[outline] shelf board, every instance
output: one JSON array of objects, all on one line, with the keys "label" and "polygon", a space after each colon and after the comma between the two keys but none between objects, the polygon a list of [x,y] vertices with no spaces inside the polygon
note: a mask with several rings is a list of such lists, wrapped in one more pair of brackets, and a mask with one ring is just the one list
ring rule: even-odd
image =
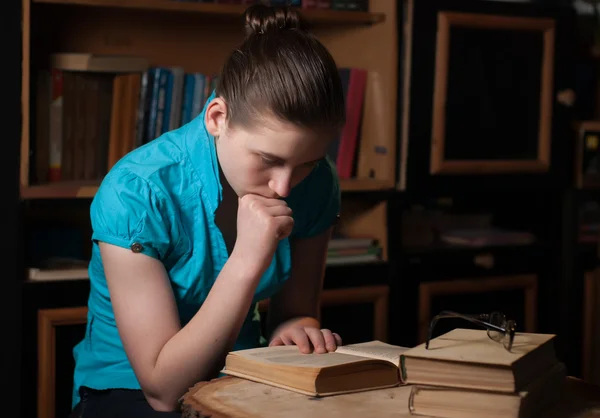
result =
[{"label": "shelf board", "polygon": [[[248,6],[192,2],[169,0],[31,0],[37,4],[51,4],[96,7],[130,9],[153,11],[195,13],[202,15],[236,19],[240,17]],[[382,23],[385,19],[385,15],[381,13],[329,10],[299,10],[309,24],[371,24]]]},{"label": "shelf board", "polygon": [[93,198],[98,189],[98,182],[57,182],[57,183],[27,186],[21,186],[21,199],[62,199]]},{"label": "shelf board", "polygon": [[395,186],[393,182],[389,181],[370,179],[344,179],[340,180],[340,184],[342,192],[350,192],[373,191],[377,191],[392,190]]},{"label": "shelf board", "polygon": [[[64,199],[93,198],[98,189],[99,182],[58,182],[56,183],[27,186],[21,186],[21,199]],[[393,189],[394,185],[390,182],[370,179],[351,179],[340,181],[342,191],[353,191],[357,192],[362,191],[377,191]]]}]

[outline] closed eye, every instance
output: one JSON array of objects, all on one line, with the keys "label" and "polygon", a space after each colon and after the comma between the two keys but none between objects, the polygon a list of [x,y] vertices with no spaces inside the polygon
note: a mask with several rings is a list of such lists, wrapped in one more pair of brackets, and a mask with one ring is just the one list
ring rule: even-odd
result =
[{"label": "closed eye", "polygon": [[273,166],[281,164],[281,161],[273,159],[263,156],[261,156],[261,159],[264,164],[271,166]]}]

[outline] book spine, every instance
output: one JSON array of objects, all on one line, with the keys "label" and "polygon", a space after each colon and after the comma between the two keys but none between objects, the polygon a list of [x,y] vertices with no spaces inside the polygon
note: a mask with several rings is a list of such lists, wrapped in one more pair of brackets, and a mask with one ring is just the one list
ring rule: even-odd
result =
[{"label": "book spine", "polygon": [[134,149],[140,146],[144,143],[145,127],[145,123],[147,116],[148,102],[149,93],[150,73],[146,70],[142,75],[141,81],[139,103],[137,112],[136,131],[136,135],[134,145]]},{"label": "book spine", "polygon": [[[159,104],[162,96],[163,103],[162,112],[162,123],[160,129],[157,128],[157,135],[160,135],[166,132],[170,129],[170,124],[173,101],[175,78],[174,72],[170,69],[166,69],[167,74],[166,79],[166,83],[164,89],[164,94],[159,95]],[[161,108],[159,105],[159,113]]]},{"label": "book spine", "polygon": [[182,107],[182,114],[181,125],[184,125],[190,122],[192,118],[192,110],[194,97],[195,79],[194,74],[186,74],[184,80],[184,95]]},{"label": "book spine", "polygon": [[51,71],[51,93],[49,127],[49,163],[48,180],[51,182],[60,181],[61,177],[61,163],[62,157],[61,153],[62,147],[62,139],[63,131],[62,127],[63,111],[63,74],[62,70],[53,68]]},{"label": "book spine", "polygon": [[158,106],[158,99],[160,83],[161,72],[161,68],[153,68],[151,73],[152,75],[152,80],[151,97],[149,105],[149,112],[147,120],[147,127],[146,131],[147,135],[144,142],[146,143],[152,141],[156,136],[156,125]]}]

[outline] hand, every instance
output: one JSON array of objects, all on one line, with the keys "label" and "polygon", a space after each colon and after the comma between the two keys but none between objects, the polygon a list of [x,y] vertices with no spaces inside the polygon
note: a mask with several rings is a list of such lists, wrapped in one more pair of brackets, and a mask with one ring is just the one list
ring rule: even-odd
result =
[{"label": "hand", "polygon": [[302,353],[307,354],[312,352],[314,347],[314,353],[324,353],[336,351],[337,347],[342,345],[341,337],[337,333],[333,333],[327,329],[319,329],[314,327],[298,325],[293,324],[284,325],[276,331],[268,346],[292,345],[296,345]]},{"label": "hand", "polygon": [[241,258],[245,268],[255,271],[260,278],[271,262],[279,241],[289,236],[292,231],[294,223],[292,216],[292,211],[284,200],[268,198],[252,194],[248,194],[239,198],[237,218],[237,236],[232,255]]}]

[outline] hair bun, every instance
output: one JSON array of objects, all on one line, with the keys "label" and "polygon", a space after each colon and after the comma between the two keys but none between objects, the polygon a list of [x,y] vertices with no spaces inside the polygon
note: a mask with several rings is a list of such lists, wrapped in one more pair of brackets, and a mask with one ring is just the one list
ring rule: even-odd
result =
[{"label": "hair bun", "polygon": [[268,6],[263,4],[256,4],[249,7],[245,13],[245,26],[247,35],[260,34],[260,35],[283,30],[294,29],[303,29],[303,25],[299,15],[293,8],[289,7]]}]

